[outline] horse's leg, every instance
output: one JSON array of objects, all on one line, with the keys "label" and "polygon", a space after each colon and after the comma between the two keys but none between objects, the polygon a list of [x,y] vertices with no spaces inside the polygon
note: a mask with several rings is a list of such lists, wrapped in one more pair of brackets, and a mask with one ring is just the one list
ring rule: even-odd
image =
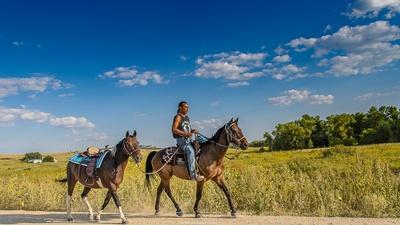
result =
[{"label": "horse's leg", "polygon": [[100,221],[101,220],[101,216],[102,212],[108,204],[111,198],[111,193],[112,192],[108,191],[104,200],[103,205],[102,205],[100,210],[99,210],[97,215],[96,216],[96,220]]},{"label": "horse's leg", "polygon": [[231,210],[231,215],[232,217],[236,217],[236,210],[233,204],[230,193],[224,181],[224,179],[223,177],[219,177],[214,179],[213,179],[218,186],[222,189],[227,198],[229,205],[229,206]]},{"label": "horse's leg", "polygon": [[111,191],[111,195],[118,209],[120,214],[120,218],[122,219],[122,223],[124,224],[128,223],[128,221],[124,215],[123,213],[121,204],[119,198],[117,194],[117,189],[116,188],[108,190]]},{"label": "horse's leg", "polygon": [[71,204],[73,191],[75,186],[77,182],[77,180],[73,175],[71,170],[71,166],[68,166],[67,171],[67,184],[68,184],[66,201],[67,211],[67,220],[69,221],[73,221],[73,218],[71,214]]},{"label": "horse's leg", "polygon": [[164,185],[162,181],[160,181],[160,183],[157,189],[156,201],[155,208],[155,215],[159,215],[160,199],[160,197],[165,187],[164,186]]},{"label": "horse's leg", "polygon": [[86,187],[85,187],[81,195],[81,197],[84,202],[88,208],[89,212],[89,216],[88,216],[91,221],[94,219],[93,214],[93,210],[88,200],[88,197],[87,196],[91,189],[92,188]]},{"label": "horse's leg", "polygon": [[170,186],[170,182],[169,182],[170,177],[167,182],[166,180],[164,183],[165,189],[165,191],[173,203],[176,209],[176,215],[179,216],[183,216],[183,213],[178,204],[174,198],[171,191]]},{"label": "horse's leg", "polygon": [[201,182],[197,182],[196,195],[196,199],[194,207],[195,215],[196,218],[200,218],[201,216],[200,211],[198,209],[199,202],[202,196],[202,193],[204,185],[204,181],[199,181]]}]

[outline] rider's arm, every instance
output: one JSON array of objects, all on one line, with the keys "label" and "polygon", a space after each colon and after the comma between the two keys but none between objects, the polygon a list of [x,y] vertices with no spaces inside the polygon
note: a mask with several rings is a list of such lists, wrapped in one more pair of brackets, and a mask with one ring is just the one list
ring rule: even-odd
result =
[{"label": "rider's arm", "polygon": [[179,136],[184,137],[190,137],[191,135],[191,133],[189,132],[185,132],[178,129],[179,124],[181,120],[181,117],[178,115],[177,114],[174,118],[174,120],[172,126],[172,133]]}]

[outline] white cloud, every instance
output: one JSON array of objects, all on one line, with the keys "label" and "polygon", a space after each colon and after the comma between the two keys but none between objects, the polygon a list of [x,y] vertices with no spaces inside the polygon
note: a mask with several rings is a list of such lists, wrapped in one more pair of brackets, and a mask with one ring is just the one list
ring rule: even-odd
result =
[{"label": "white cloud", "polygon": [[246,81],[240,81],[236,82],[231,82],[226,85],[229,87],[236,87],[247,86],[250,84]]},{"label": "white cloud", "polygon": [[214,101],[210,103],[210,106],[215,107],[219,105],[220,103],[220,101]]},{"label": "white cloud", "polygon": [[332,30],[332,26],[329,24],[325,27],[324,32],[325,33],[329,31]]},{"label": "white cloud", "polygon": [[290,62],[291,61],[291,57],[287,54],[283,55],[278,55],[273,58],[273,61],[276,62],[282,63],[286,62]]},{"label": "white cloud", "polygon": [[24,44],[24,42],[20,41],[14,41],[12,42],[13,46],[18,47],[22,47]]},{"label": "white cloud", "polygon": [[359,101],[365,101],[370,99],[373,98],[387,97],[391,96],[400,95],[400,91],[392,91],[390,92],[378,92],[374,93],[372,92],[363,94],[354,98],[354,100]]},{"label": "white cloud", "polygon": [[16,95],[22,92],[35,92],[33,93],[43,92],[50,89],[52,90],[56,90],[64,88],[68,88],[72,86],[71,85],[64,83],[57,79],[47,76],[42,77],[38,77],[18,78],[14,77],[4,78],[0,78],[0,99],[12,95]]},{"label": "white cloud", "polygon": [[71,97],[75,95],[74,93],[66,93],[62,94],[59,94],[58,97],[62,98],[66,98]]},{"label": "white cloud", "polygon": [[197,121],[192,122],[192,127],[195,128],[201,129],[201,130],[213,128],[214,129],[221,127],[223,125],[223,121],[220,119],[214,118],[210,118],[212,119],[209,119]]},{"label": "white cloud", "polygon": [[344,26],[332,35],[325,35],[319,38],[312,38],[306,39],[302,37],[291,41],[287,45],[299,51],[310,49],[314,49],[313,57],[319,58],[327,55],[327,57],[319,62],[318,66],[327,66],[328,68],[326,72],[338,76],[345,76],[371,73],[395,61],[400,59],[400,46],[391,42],[396,41],[400,39],[400,28],[394,25],[390,25],[388,21],[377,21],[367,25],[353,26],[355,27]]},{"label": "white cloud", "polygon": [[289,52],[287,49],[282,48],[282,46],[278,46],[278,47],[274,49],[274,51],[277,55],[281,55],[286,54]]},{"label": "white cloud", "polygon": [[52,113],[43,112],[36,110],[27,109],[23,106],[20,108],[9,108],[0,106],[0,123],[12,123],[18,120],[22,120],[31,121],[38,123],[48,123],[53,126],[61,126],[69,128],[93,128],[95,125],[83,117],[75,117],[71,116],[65,117],[57,117],[51,114]]},{"label": "white cloud", "polygon": [[378,16],[380,12],[385,11],[386,11],[385,18],[389,19],[396,15],[396,14],[400,13],[400,0],[358,0],[352,5],[351,10],[351,12],[345,14],[347,15],[354,18],[367,17],[373,18]]},{"label": "white cloud", "polygon": [[261,69],[265,66],[264,61],[267,56],[267,53],[244,53],[237,51],[230,53],[222,53],[211,55],[207,55],[199,57],[196,61],[198,67],[195,72],[195,76],[203,78],[208,78],[223,79],[229,81],[237,81],[228,83],[228,86],[239,86],[248,85],[248,80],[258,77],[265,76]]},{"label": "white cloud", "polygon": [[312,95],[312,92],[307,90],[302,90],[290,89],[292,90],[285,91],[282,96],[271,97],[268,99],[271,104],[276,105],[290,105],[296,103],[300,103],[305,102],[311,104],[331,104],[333,101],[334,97],[331,95],[320,95],[318,94]]},{"label": "white cloud", "polygon": [[98,141],[101,140],[108,140],[109,138],[109,136],[105,133],[94,133],[92,136],[94,140]]},{"label": "white cloud", "polygon": [[61,126],[69,128],[92,128],[96,126],[85,118],[83,117],[66,116],[68,117],[54,117],[49,120],[51,126]]},{"label": "white cloud", "polygon": [[157,84],[164,84],[168,83],[168,80],[164,80],[164,79],[158,72],[154,71],[145,71],[141,73],[137,70],[136,66],[131,66],[129,67],[119,67],[113,68],[115,69],[111,71],[107,71],[98,77],[103,78],[117,79],[119,84],[122,86],[133,86],[140,85],[144,86],[148,84],[150,80]]},{"label": "white cloud", "polygon": [[183,62],[188,60],[188,57],[183,55],[181,55],[180,54],[179,59]]},{"label": "white cloud", "polygon": [[272,78],[279,80],[289,79],[302,78],[307,76],[308,75],[304,74],[306,67],[300,67],[293,64],[287,64],[279,67],[277,66],[273,66],[272,68],[264,69],[265,74],[266,73],[270,73],[272,76]]}]

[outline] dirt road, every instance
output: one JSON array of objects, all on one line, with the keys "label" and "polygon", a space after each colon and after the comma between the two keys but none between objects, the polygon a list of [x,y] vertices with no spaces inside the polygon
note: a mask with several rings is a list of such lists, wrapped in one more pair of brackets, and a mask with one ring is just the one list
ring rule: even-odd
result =
[{"label": "dirt road", "polygon": [[[254,216],[240,215],[235,219],[228,216],[220,215],[204,215],[203,218],[195,219],[192,214],[188,214],[181,217],[177,217],[173,214],[165,214],[158,216],[154,216],[150,213],[141,213],[139,214],[131,213],[126,214],[130,224],[139,224],[148,225],[152,224],[156,225],[160,224],[181,225],[205,225],[240,224],[250,224],[254,225],[259,224],[284,225],[356,225],[389,225],[400,224],[400,218],[344,218],[336,217],[332,218],[324,217],[304,217],[282,216]],[[0,224],[89,224],[93,225],[98,223],[87,221],[87,213],[74,213],[75,222],[66,222],[65,212],[52,212],[30,211],[14,211],[0,210]],[[120,224],[121,221],[116,213],[105,213],[102,218],[103,220],[98,224]]]}]

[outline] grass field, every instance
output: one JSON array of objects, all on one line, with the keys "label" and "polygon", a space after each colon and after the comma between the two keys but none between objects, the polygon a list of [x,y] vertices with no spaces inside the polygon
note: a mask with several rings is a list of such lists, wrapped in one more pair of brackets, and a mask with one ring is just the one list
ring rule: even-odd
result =
[{"label": "grass field", "polygon": [[[260,153],[256,147],[242,152],[237,159],[231,160],[226,159],[225,178],[239,212],[260,215],[299,215],[332,216],[383,217],[400,217],[400,179],[397,174],[400,169],[400,144],[381,144],[375,145],[352,147],[338,147],[327,149],[320,149],[278,152],[266,152]],[[20,161],[23,155],[0,155],[0,209],[46,210],[63,211],[65,207],[66,185],[58,183],[56,179],[64,178],[67,160],[74,153],[58,153],[53,155],[57,159],[57,163],[30,164]],[[131,161],[119,193],[124,210],[128,212],[144,212],[153,211],[156,185],[148,192],[144,185],[144,176]],[[217,213],[224,214],[229,211],[228,205],[224,195],[215,184],[207,182],[200,206],[202,213]],[[174,178],[172,182],[173,194],[185,212],[192,212],[195,196],[195,183]],[[105,190],[92,190],[89,195],[89,199],[94,209],[100,207],[105,194]],[[73,211],[86,211],[85,205],[79,197],[83,186],[78,184],[73,195]],[[175,212],[173,206],[164,193],[161,202],[161,211]],[[107,206],[107,211],[116,211],[114,204]],[[233,149],[228,153],[230,157],[235,156]],[[140,167],[144,168],[144,160]],[[146,150],[143,156],[147,156]]]}]

